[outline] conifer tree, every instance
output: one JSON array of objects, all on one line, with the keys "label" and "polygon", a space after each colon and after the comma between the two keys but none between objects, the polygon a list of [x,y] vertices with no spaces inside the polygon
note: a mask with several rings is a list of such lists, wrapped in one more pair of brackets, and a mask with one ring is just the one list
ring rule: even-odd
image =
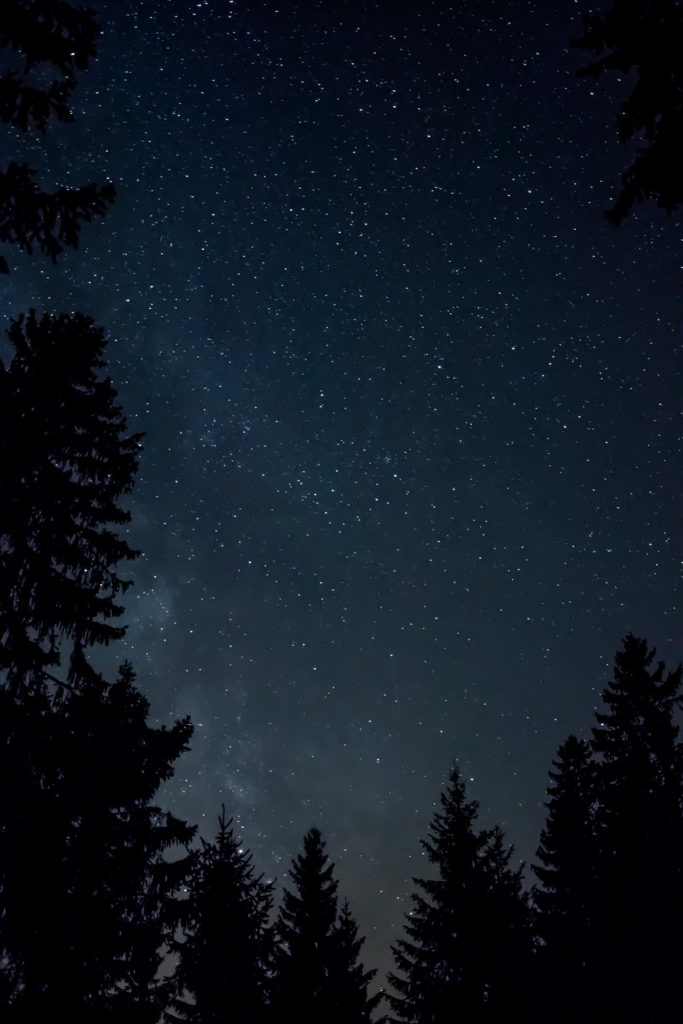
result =
[{"label": "conifer tree", "polygon": [[169,1020],[199,1021],[203,1024],[222,1024],[229,1019],[234,1024],[257,1024],[265,1019],[273,942],[272,927],[269,923],[273,886],[255,875],[251,854],[244,850],[233,832],[232,820],[226,821],[224,807],[214,842],[203,842],[201,850],[195,854],[191,871],[185,883],[188,899],[184,901],[182,930],[171,944],[179,959],[175,980],[182,996],[173,1001],[173,1012],[166,1014]]},{"label": "conifer tree", "polygon": [[0,772],[8,787],[0,809],[0,988],[7,1002],[0,1016],[10,1022],[34,1021],[58,1012],[75,1022],[106,1014],[114,1003],[136,1019],[156,1024],[166,994],[155,978],[175,910],[171,899],[184,869],[183,860],[168,865],[162,855],[172,844],[189,842],[193,829],[157,809],[152,798],[187,744],[192,730],[188,719],[158,730],[147,725],[148,704],[134,686],[132,670],[124,666],[117,682],[109,683],[88,664],[87,648],[122,636],[124,629],[112,622],[122,611],[116,598],[129,584],[119,576],[118,563],[135,555],[114,529],[129,521],[118,500],[133,484],[140,437],[128,434],[110,382],[104,372],[102,333],[84,316],[36,319],[32,314],[15,322],[9,334],[17,352],[8,369],[0,368],[0,472],[4,486],[0,520]]},{"label": "conifer tree", "polygon": [[[4,1024],[28,1024],[53,1018],[79,1024],[127,1020],[134,1024],[157,1024],[169,987],[158,975],[162,947],[178,924],[179,904],[171,899],[187,869],[184,859],[168,863],[163,854],[173,845],[189,843],[194,829],[156,807],[152,798],[190,739],[189,719],[159,730],[147,724],[148,704],[135,687],[132,669],[125,664],[112,684],[89,665],[86,648],[121,637],[119,596],[128,586],[117,567],[135,554],[116,532],[130,517],[118,502],[131,487],[137,464],[140,436],[128,434],[105,369],[103,334],[83,315],[38,318],[32,313],[13,322],[9,333],[16,352],[8,368],[0,365],[0,772],[5,786],[0,804],[0,1018]],[[94,54],[98,28],[92,11],[58,0],[6,0],[0,7],[0,44],[8,58],[0,84],[0,120],[20,130],[45,131],[49,119],[72,120],[69,103],[76,75]],[[41,192],[28,165],[13,162],[0,172],[0,238],[31,252],[36,245],[54,261],[64,245],[76,246],[82,222],[102,213],[115,195],[111,185]]]},{"label": "conifer tree", "polygon": [[278,944],[275,956],[275,973],[273,985],[273,1011],[275,1019],[290,1019],[302,1024],[366,1024],[378,999],[367,995],[367,986],[374,972],[365,972],[358,959],[362,941],[347,906],[337,915],[337,881],[333,878],[334,865],[329,862],[322,836],[318,828],[313,828],[304,836],[304,851],[294,859],[290,873],[296,889],[285,890],[276,926]]},{"label": "conifer tree", "polygon": [[615,1020],[651,1024],[677,1016],[683,972],[683,945],[678,924],[683,916],[683,757],[674,715],[681,702],[681,668],[667,673],[663,662],[654,664],[655,652],[642,640],[629,633],[615,659],[614,678],[602,695],[606,710],[599,712],[590,745],[571,737],[558,753],[548,807],[548,818],[538,853],[541,864],[534,869],[541,883],[534,893],[542,946],[539,957],[547,991],[555,997],[546,1008],[551,1018],[566,1022]]},{"label": "conifer tree", "polygon": [[336,986],[336,992],[333,998],[334,1012],[331,1020],[359,1024],[371,1024],[373,1010],[379,1005],[382,997],[380,993],[370,996],[368,992],[368,988],[376,974],[374,969],[366,970],[359,957],[365,939],[359,935],[357,924],[351,913],[348,900],[344,900],[337,921],[334,933],[334,949],[335,955],[334,966],[330,973],[330,978]]},{"label": "conifer tree", "polygon": [[614,988],[609,1010],[622,1020],[659,1021],[677,1015],[683,974],[683,941],[679,924],[683,917],[683,755],[673,714],[681,703],[681,666],[669,673],[661,661],[654,665],[655,649],[648,650],[647,641],[629,634],[615,657],[614,679],[602,694],[607,710],[596,715],[598,726],[593,729],[592,748],[597,761],[597,869],[600,882],[601,916],[604,934],[600,965],[603,992],[611,984]]},{"label": "conifer tree", "polygon": [[532,867],[539,881],[533,893],[536,910],[536,926],[541,942],[538,952],[537,993],[543,999],[547,1017],[559,1021],[593,1020],[596,1003],[591,994],[598,980],[594,976],[594,966],[600,951],[601,937],[596,917],[599,908],[598,883],[596,872],[596,846],[594,829],[595,765],[589,744],[572,735],[561,746],[550,773],[551,783],[548,789],[547,818],[537,853],[540,863]]},{"label": "conifer tree", "polygon": [[388,996],[397,1020],[420,1024],[447,1022],[502,1021],[511,1022],[525,1019],[524,994],[530,979],[531,934],[528,905],[522,889],[521,870],[509,867],[513,849],[505,847],[500,829],[477,830],[478,803],[466,799],[465,785],[457,768],[452,768],[446,792],[441,794],[441,811],[436,813],[423,846],[436,871],[436,877],[413,880],[418,888],[412,897],[413,906],[405,925],[406,938],[400,939],[394,947],[396,971],[389,979],[396,993]]},{"label": "conifer tree", "polygon": [[337,882],[333,877],[333,864],[328,860],[322,835],[317,828],[312,828],[304,838],[304,850],[293,860],[290,875],[295,886],[291,891],[285,888],[277,922],[278,949],[276,953],[276,975],[274,985],[274,1002],[279,1013],[289,1013],[303,1023],[323,1019],[329,1007],[327,976],[335,952],[333,936],[337,913]]}]

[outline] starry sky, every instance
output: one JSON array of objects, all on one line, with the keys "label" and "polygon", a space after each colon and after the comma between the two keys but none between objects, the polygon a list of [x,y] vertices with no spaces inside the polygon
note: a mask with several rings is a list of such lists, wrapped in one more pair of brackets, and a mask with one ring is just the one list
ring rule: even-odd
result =
[{"label": "starry sky", "polygon": [[452,761],[459,761],[486,824],[500,823],[521,858],[532,860],[541,826],[547,772],[558,745],[570,731],[587,733],[621,639],[629,630],[649,639],[670,666],[682,659],[683,457],[680,221],[646,206],[616,230],[604,220],[630,152],[615,141],[614,118],[625,83],[577,79],[584,56],[568,46],[590,4],[540,1],[267,0],[90,0],[104,25],[98,58],[75,93],[76,124],[10,145],[40,168],[44,187],[113,179],[119,198],[105,219],[84,227],[81,247],[51,264],[8,250],[12,274],[1,282],[5,312],[81,310],[107,329],[112,374],[132,429],[146,431],[129,539],[142,550],[127,599],[128,634],[115,655],[132,659],[157,723],[190,713],[196,734],[162,800],[211,836],[223,801],[262,871],[281,882],[310,825],[320,827],[366,941],[365,964],[386,970],[413,889],[411,877],[428,869],[419,849]]}]

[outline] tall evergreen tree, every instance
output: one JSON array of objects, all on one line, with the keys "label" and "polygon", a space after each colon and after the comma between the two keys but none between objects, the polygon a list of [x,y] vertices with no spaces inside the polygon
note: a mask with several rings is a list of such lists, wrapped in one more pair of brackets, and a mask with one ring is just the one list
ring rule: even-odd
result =
[{"label": "tall evergreen tree", "polygon": [[[169,864],[163,855],[173,844],[190,842],[193,829],[155,807],[153,797],[190,737],[189,719],[158,730],[147,724],[148,704],[135,687],[132,669],[124,665],[115,683],[106,682],[88,663],[86,649],[124,635],[113,621],[122,611],[117,598],[129,584],[118,575],[118,565],[135,554],[115,531],[129,520],[118,499],[130,489],[137,464],[140,437],[127,434],[113,388],[104,371],[102,333],[83,315],[37,318],[33,312],[13,322],[9,334],[16,353],[8,369],[0,365],[0,768],[4,789],[0,809],[0,1019],[15,1024],[58,1018],[77,1023],[127,1021],[156,1024],[167,998],[167,984],[159,979],[160,948],[175,928],[179,907],[171,898],[187,867],[182,859]],[[92,11],[58,0],[6,0],[0,7],[0,40],[8,69],[0,78],[0,121],[22,131],[45,131],[49,119],[72,120],[69,104],[77,70],[83,70],[94,53],[98,29]],[[64,245],[77,245],[81,223],[103,213],[115,194],[111,185],[41,192],[28,165],[13,162],[0,172],[0,238],[30,252],[36,245],[54,261]]]},{"label": "tall evergreen tree", "polygon": [[681,668],[669,673],[644,640],[629,634],[615,657],[614,678],[602,695],[606,710],[599,712],[590,744],[571,738],[559,749],[548,806],[548,818],[538,853],[541,864],[535,868],[540,884],[535,895],[542,946],[540,960],[556,1002],[547,1008],[550,1016],[560,1021],[609,1020],[647,1024],[677,1016],[683,972],[683,946],[679,926],[683,911],[683,754],[674,715],[681,702]]},{"label": "tall evergreen tree", "polygon": [[527,1020],[524,995],[530,980],[531,933],[528,904],[522,889],[521,870],[510,867],[512,848],[506,848],[500,829],[477,830],[478,803],[466,799],[465,785],[457,768],[450,772],[448,789],[441,796],[441,811],[436,813],[423,846],[436,871],[436,877],[414,880],[418,890],[412,896],[413,907],[404,926],[407,937],[399,940],[394,948],[396,972],[388,979],[396,992],[388,997],[397,1019],[413,1024]]},{"label": "tall evergreen tree", "polygon": [[161,856],[172,844],[189,842],[193,829],[157,809],[152,799],[190,738],[189,720],[178,722],[170,729],[154,729],[147,724],[148,704],[135,687],[131,668],[125,667],[116,683],[108,683],[87,663],[87,647],[121,637],[124,629],[113,624],[121,609],[117,599],[128,583],[119,576],[118,563],[135,555],[114,529],[129,521],[118,500],[133,484],[140,437],[128,434],[103,362],[104,336],[83,316],[36,319],[32,314],[13,323],[10,335],[16,354],[8,369],[0,366],[0,474],[4,485],[0,516],[0,775],[7,786],[0,807],[0,989],[4,994],[3,1021],[35,1021],[58,1011],[75,1022],[126,1010],[128,1016],[156,1024],[165,995],[154,980],[175,911],[170,899],[184,868],[182,860],[170,866]]},{"label": "tall evergreen tree", "polygon": [[274,1001],[277,1011],[298,1020],[303,1024],[324,1019],[329,1009],[329,992],[327,982],[329,967],[334,958],[334,929],[337,913],[337,882],[333,877],[334,866],[328,859],[323,838],[318,828],[313,828],[304,836],[304,851],[293,860],[290,875],[295,887],[291,891],[285,888],[277,922],[278,949],[276,953],[276,975],[274,985]]},{"label": "tall evergreen tree", "polygon": [[593,993],[598,983],[595,970],[601,947],[601,932],[597,921],[599,885],[596,872],[595,807],[595,764],[589,744],[571,735],[560,747],[550,775],[551,783],[548,789],[547,818],[537,853],[539,863],[532,867],[539,881],[533,893],[537,914],[536,925],[540,939],[536,991],[543,1002],[547,1019],[570,1023],[581,1019],[594,1020],[597,1006]]},{"label": "tall evergreen tree", "polygon": [[275,958],[275,974],[273,986],[273,1011],[275,1018],[296,1020],[300,1024],[366,1024],[379,998],[368,996],[367,987],[374,972],[365,972],[358,959],[362,941],[346,904],[337,918],[337,881],[333,878],[334,865],[329,862],[323,838],[318,828],[313,828],[304,836],[304,851],[294,859],[290,873],[296,889],[285,890],[276,926],[278,942]]},{"label": "tall evergreen tree", "polygon": [[592,748],[597,760],[597,857],[604,938],[601,962],[602,978],[611,978],[615,993],[609,1009],[624,1021],[659,1021],[677,1015],[683,974],[683,938],[679,927],[683,914],[683,753],[673,715],[681,703],[681,666],[668,673],[663,662],[654,663],[656,651],[648,649],[647,641],[629,634],[615,657],[614,679],[602,694],[607,710],[596,715],[598,726],[593,729]]},{"label": "tall evergreen tree", "polygon": [[222,809],[215,841],[202,843],[202,849],[195,855],[192,870],[185,884],[187,890],[182,929],[170,947],[180,957],[175,979],[182,996],[173,1001],[173,1012],[168,1014],[168,1020],[198,1021],[202,1024],[257,1024],[265,1019],[269,973],[272,959],[273,936],[269,918],[272,902],[272,885],[255,874],[251,855],[243,849]]}]

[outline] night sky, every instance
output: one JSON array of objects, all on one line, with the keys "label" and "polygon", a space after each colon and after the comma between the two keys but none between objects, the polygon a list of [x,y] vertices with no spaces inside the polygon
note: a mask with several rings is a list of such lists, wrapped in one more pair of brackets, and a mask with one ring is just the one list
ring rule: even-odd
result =
[{"label": "night sky", "polygon": [[129,539],[143,551],[127,601],[128,635],[112,655],[131,658],[158,723],[189,713],[196,725],[193,746],[160,799],[211,836],[223,801],[261,869],[280,883],[309,826],[320,826],[366,941],[366,965],[387,969],[416,875],[428,870],[420,847],[452,761],[459,761],[487,824],[500,823],[521,857],[532,860],[541,826],[547,772],[558,745],[572,731],[587,733],[621,639],[629,630],[650,640],[670,666],[683,658],[682,244],[680,223],[649,204],[616,229],[604,220],[631,152],[615,142],[614,117],[626,85],[575,77],[586,56],[568,47],[590,5],[570,2],[339,0],[278,3],[274,0],[93,0],[104,27],[99,59],[79,80],[75,126],[53,126],[45,139],[10,138],[12,155],[27,153],[45,187],[113,179],[119,198],[105,220],[85,226],[81,248],[50,263],[5,249],[12,270],[1,291],[5,312],[81,310],[107,329],[111,372],[132,429],[146,431]]}]

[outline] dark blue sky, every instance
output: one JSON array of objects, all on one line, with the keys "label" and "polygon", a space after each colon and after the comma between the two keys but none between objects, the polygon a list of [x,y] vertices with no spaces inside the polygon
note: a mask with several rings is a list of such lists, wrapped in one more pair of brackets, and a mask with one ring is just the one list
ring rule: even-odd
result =
[{"label": "dark blue sky", "polygon": [[487,825],[497,821],[527,860],[536,848],[550,758],[569,731],[588,731],[617,647],[628,630],[648,637],[671,666],[683,657],[682,606],[681,232],[678,221],[649,206],[615,230],[604,221],[629,154],[615,142],[614,115],[625,86],[576,78],[582,58],[567,45],[589,5],[567,2],[400,3],[395,0],[273,4],[254,0],[138,0],[127,5],[98,0],[104,30],[98,62],[80,81],[75,124],[28,145],[46,184],[114,179],[118,203],[56,267],[8,252],[14,271],[2,285],[6,311],[81,309],[107,328],[112,373],[132,426],[148,434],[132,508],[132,542],[143,550],[127,605],[128,636],[117,655],[130,657],[160,722],[190,712],[197,732],[163,799],[211,835],[223,801],[263,871],[282,879],[309,826],[320,826],[367,941],[367,966],[387,967],[415,876],[427,870],[419,848],[452,760],[459,760]]}]

